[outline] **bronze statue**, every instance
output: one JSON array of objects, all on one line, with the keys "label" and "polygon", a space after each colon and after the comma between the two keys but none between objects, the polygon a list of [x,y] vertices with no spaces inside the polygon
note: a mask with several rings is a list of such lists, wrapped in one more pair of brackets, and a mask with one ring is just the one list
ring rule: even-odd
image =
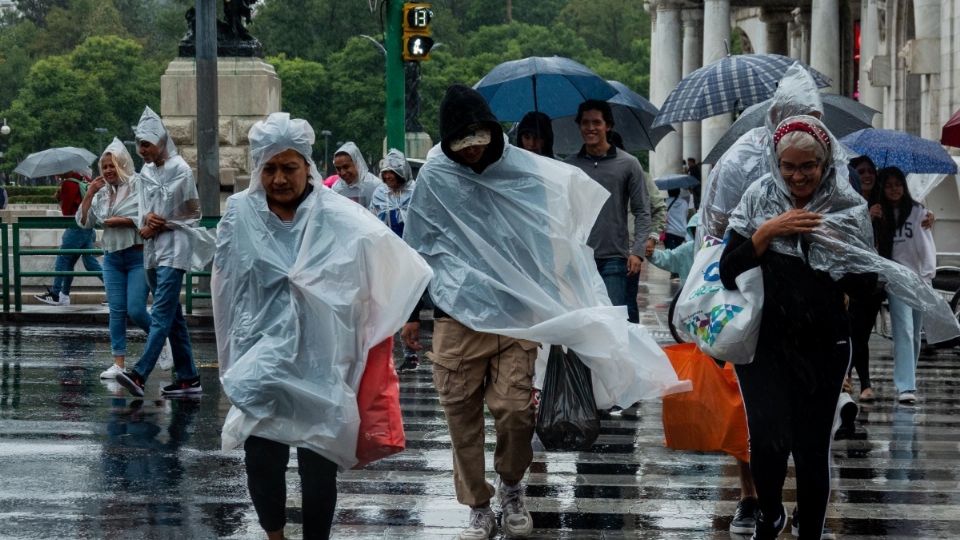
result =
[{"label": "bronze statue", "polygon": [[[217,34],[217,57],[264,57],[263,48],[259,41],[248,32],[245,25],[252,23],[252,7],[257,0],[224,0],[224,9],[225,21],[216,20]],[[181,40],[179,46],[179,57],[193,57],[196,53],[196,13],[195,8],[189,8],[185,16],[189,28]]]}]

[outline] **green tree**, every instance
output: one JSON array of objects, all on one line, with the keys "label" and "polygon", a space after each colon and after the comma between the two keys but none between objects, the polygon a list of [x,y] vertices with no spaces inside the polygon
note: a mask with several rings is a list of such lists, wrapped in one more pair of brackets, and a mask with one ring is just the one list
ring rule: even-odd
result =
[{"label": "green tree", "polygon": [[[284,55],[266,58],[275,68],[282,83],[281,109],[293,117],[307,119],[318,134],[323,129],[332,129],[331,121],[333,116],[325,100],[318,97],[332,95],[334,90],[331,86],[326,68],[320,63],[298,58],[288,58]],[[319,163],[323,160],[321,146],[315,145],[314,159]]]},{"label": "green tree", "polygon": [[318,129],[331,129],[334,140],[355,141],[367,158],[376,159],[382,156],[382,147],[385,134],[384,120],[385,102],[385,62],[382,53],[366,39],[355,37],[348,40],[345,47],[331,55],[325,66],[331,90],[329,96],[316,96],[315,99],[322,99],[327,110],[329,127],[313,126]]},{"label": "green tree", "polygon": [[606,56],[624,62],[631,61],[633,49],[630,45],[637,39],[650,39],[650,18],[643,8],[643,3],[635,0],[569,0],[563,8],[557,20],[570,27],[592,47],[598,49]]},{"label": "green tree", "polygon": [[299,58],[325,62],[328,56],[343,49],[350,39],[361,34],[381,35],[380,14],[370,12],[367,2],[356,0],[345,2],[341,0],[265,0],[259,7],[250,32],[261,40],[268,55],[284,54],[291,58]]},{"label": "green tree", "polygon": [[53,7],[65,7],[69,0],[16,0],[17,10],[23,17],[38,26],[45,26],[45,20],[48,13]]},{"label": "green tree", "polygon": [[24,20],[11,24],[0,25],[0,111],[10,106],[30,68],[35,60],[35,56],[31,54],[30,47],[25,45],[33,42],[39,32],[34,23],[28,20]]},{"label": "green tree", "polygon": [[39,60],[30,70],[18,95],[9,109],[2,114],[16,130],[10,141],[10,160],[4,160],[5,169],[10,167],[29,153],[56,146],[77,146],[97,149],[98,137],[94,131],[95,127],[117,127],[118,123],[105,93],[96,77],[73,67],[68,56],[56,56]]},{"label": "green tree", "polygon": [[46,27],[34,43],[34,47],[41,56],[60,54],[66,54],[89,37],[97,35],[110,35],[129,36],[121,21],[120,15],[112,0],[70,0],[66,7],[52,7],[46,17]]}]

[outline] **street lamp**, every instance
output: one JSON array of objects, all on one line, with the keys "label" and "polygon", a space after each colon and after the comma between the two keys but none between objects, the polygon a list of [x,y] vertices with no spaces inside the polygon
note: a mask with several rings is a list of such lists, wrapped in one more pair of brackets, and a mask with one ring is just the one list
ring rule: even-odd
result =
[{"label": "street lamp", "polygon": [[328,173],[328,161],[329,139],[332,135],[332,132],[328,130],[322,130],[320,134],[324,137],[324,164],[323,173],[326,177]]},{"label": "street lamp", "polygon": [[[1,163],[7,149],[7,138],[11,132],[11,127],[7,123],[6,118],[4,118],[0,127],[0,161]],[[0,180],[0,185],[6,184],[7,176],[5,172]]]}]

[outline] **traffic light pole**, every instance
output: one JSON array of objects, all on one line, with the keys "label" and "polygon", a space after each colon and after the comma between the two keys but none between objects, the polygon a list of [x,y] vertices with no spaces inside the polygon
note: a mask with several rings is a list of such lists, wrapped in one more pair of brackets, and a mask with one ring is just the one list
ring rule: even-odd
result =
[{"label": "traffic light pole", "polygon": [[388,148],[395,148],[405,152],[405,76],[402,56],[403,0],[387,0],[386,34],[385,38],[386,60],[386,113],[385,122]]}]

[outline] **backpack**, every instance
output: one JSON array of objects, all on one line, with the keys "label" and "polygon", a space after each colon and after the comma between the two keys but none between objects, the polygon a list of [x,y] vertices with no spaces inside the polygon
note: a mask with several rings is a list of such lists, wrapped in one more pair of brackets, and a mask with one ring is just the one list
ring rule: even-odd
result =
[{"label": "backpack", "polygon": [[77,179],[71,178],[67,178],[63,180],[64,182],[68,181],[77,183],[79,185],[81,201],[84,198],[88,190],[89,185],[87,182],[81,181]]}]

